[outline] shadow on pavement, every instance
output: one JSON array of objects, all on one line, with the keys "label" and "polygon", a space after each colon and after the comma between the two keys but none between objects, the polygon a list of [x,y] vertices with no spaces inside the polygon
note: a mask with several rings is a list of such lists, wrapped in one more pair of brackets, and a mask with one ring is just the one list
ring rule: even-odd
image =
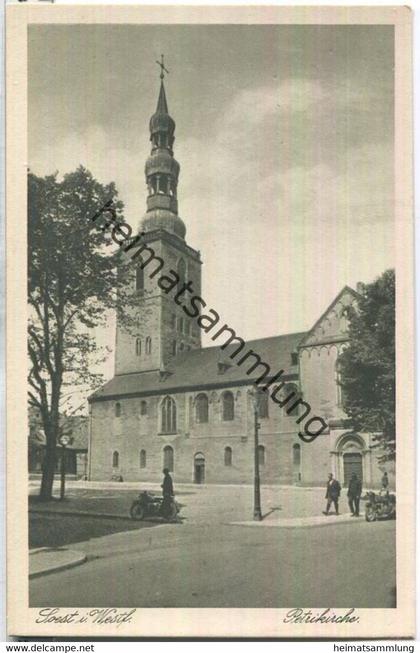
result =
[{"label": "shadow on pavement", "polygon": [[270,515],[277,511],[281,511],[282,510],[281,506],[277,506],[275,507],[271,507],[269,511],[263,514],[262,517],[263,520]]}]

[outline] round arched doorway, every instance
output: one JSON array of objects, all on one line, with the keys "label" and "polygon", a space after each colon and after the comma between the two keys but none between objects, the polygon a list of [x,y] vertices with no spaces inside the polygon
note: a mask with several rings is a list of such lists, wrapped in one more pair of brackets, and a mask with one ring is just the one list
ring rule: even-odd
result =
[{"label": "round arched doorway", "polygon": [[363,483],[369,482],[369,474],[366,468],[366,462],[365,455],[367,451],[365,443],[362,437],[356,433],[348,433],[342,435],[338,440],[336,446],[336,452],[338,456],[338,477],[343,487],[348,487],[352,475],[356,474],[357,478]]},{"label": "round arched doorway", "polygon": [[353,452],[343,452],[343,457],[344,486],[347,487],[352,476],[354,472],[358,478],[363,484],[363,463],[362,454],[358,451]]},{"label": "round arched doorway", "polygon": [[203,453],[199,452],[194,455],[194,483],[199,484],[203,484],[205,481],[205,458]]}]

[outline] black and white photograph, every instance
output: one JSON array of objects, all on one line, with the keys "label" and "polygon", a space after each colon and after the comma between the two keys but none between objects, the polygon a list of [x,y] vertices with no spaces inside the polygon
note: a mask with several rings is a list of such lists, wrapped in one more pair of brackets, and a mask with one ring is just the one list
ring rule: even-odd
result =
[{"label": "black and white photograph", "polygon": [[[22,634],[124,634],[190,635],[195,623],[188,609],[234,609],[231,625],[202,621],[200,635],[254,633],[239,615],[252,612],[259,635],[303,637],[314,628],[319,636],[409,636],[413,634],[413,551],[410,492],[415,493],[411,450],[414,446],[413,418],[411,232],[410,185],[402,191],[398,180],[410,178],[410,147],[401,153],[402,100],[408,102],[411,90],[395,81],[406,61],[396,48],[402,33],[408,35],[411,18],[408,9],[354,20],[299,19],[272,6],[238,14],[230,21],[211,12],[197,20],[161,6],[123,20],[116,6],[106,20],[92,9],[29,7],[25,25],[26,53],[10,60],[10,85],[24,67],[26,133],[13,136],[27,154],[19,163],[19,191],[11,194],[11,215],[20,196],[20,222],[9,231],[21,264],[10,263],[16,330],[12,382],[23,402],[10,389],[9,438],[13,438],[11,473],[23,512],[14,509],[8,552],[20,545],[28,612]],[[11,572],[9,600],[18,616],[16,571]],[[159,627],[147,621],[152,607],[162,615]],[[15,6],[9,38],[19,23]],[[406,567],[396,566],[403,551]]]}]

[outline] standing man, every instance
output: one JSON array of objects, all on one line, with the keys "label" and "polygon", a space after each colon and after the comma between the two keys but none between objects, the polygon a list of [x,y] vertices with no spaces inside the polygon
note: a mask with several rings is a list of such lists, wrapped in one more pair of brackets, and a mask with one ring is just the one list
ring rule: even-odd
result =
[{"label": "standing man", "polygon": [[388,475],[386,471],[384,471],[384,473],[382,477],[382,488],[385,492],[387,491],[389,486],[389,482]]},{"label": "standing man", "polygon": [[171,505],[173,498],[174,494],[173,487],[173,482],[169,472],[169,468],[164,468],[163,471],[164,477],[162,485],[161,484],[163,497],[162,508],[162,513],[164,517],[169,518],[171,511]]},{"label": "standing man", "polygon": [[329,511],[332,503],[334,504],[335,510],[335,514],[337,515],[339,514],[338,505],[339,498],[341,491],[341,487],[339,482],[334,478],[332,472],[328,476],[327,488],[326,493],[327,504],[326,509],[323,513],[325,515],[329,515]]},{"label": "standing man", "polygon": [[347,494],[348,502],[352,516],[358,517],[359,513],[360,499],[362,491],[362,485],[356,474],[357,473],[353,473],[350,480]]}]

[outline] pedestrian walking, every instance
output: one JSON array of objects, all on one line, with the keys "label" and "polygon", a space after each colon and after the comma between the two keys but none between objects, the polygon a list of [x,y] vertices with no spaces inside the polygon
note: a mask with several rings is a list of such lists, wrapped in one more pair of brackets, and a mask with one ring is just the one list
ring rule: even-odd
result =
[{"label": "pedestrian walking", "polygon": [[329,515],[329,511],[332,503],[334,504],[335,512],[337,516],[339,513],[339,499],[341,491],[341,486],[338,480],[334,479],[333,475],[331,472],[328,476],[327,488],[325,497],[327,500],[326,510],[322,512],[325,515]]},{"label": "pedestrian walking", "polygon": [[358,477],[357,477],[356,473],[353,473],[348,486],[348,490],[347,494],[349,507],[351,512],[352,516],[358,517],[359,515],[360,499],[362,491],[362,484]]},{"label": "pedestrian walking", "polygon": [[167,518],[170,514],[171,510],[171,506],[174,494],[173,486],[173,482],[168,468],[164,468],[163,471],[164,477],[162,485],[161,484],[163,498],[162,507],[162,514]]},{"label": "pedestrian walking", "polygon": [[382,477],[382,489],[386,491],[387,490],[388,490],[389,485],[389,481],[387,472],[385,471]]}]

